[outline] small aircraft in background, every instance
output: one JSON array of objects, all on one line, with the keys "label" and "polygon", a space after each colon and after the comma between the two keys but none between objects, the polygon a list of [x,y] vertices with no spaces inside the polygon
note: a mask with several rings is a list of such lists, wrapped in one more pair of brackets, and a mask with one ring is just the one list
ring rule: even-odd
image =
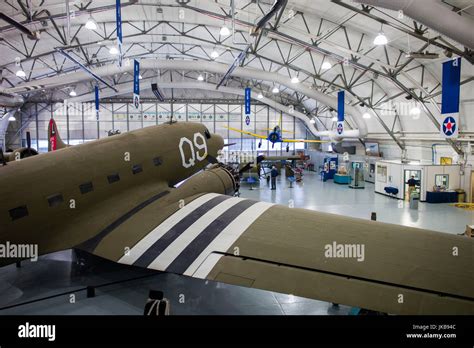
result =
[{"label": "small aircraft in background", "polygon": [[19,160],[37,155],[38,155],[38,153],[35,149],[31,148],[31,137],[30,132],[26,132],[27,142],[27,147],[23,147],[13,150],[8,150],[4,153],[2,149],[0,147],[0,164],[5,165],[9,162],[17,160]]},{"label": "small aircraft in background", "polygon": [[[230,127],[223,127],[230,130],[255,137],[264,140],[269,140],[272,144],[272,150],[274,147],[275,143],[326,143],[328,141],[314,140],[292,139],[283,138],[282,134],[287,131],[283,131],[281,124],[281,116],[280,118],[279,124],[272,129],[267,129],[269,132],[267,136],[265,136],[242,130]],[[286,144],[286,152],[289,152],[289,144]],[[261,148],[262,144],[261,140],[258,145],[258,148]]]},{"label": "small aircraft in background", "polygon": [[[13,150],[7,150],[5,153],[0,147],[0,164],[5,165],[9,162],[20,160],[30,157],[38,155],[39,153],[38,151],[31,147],[31,135],[29,131],[26,134],[26,138],[27,146],[23,147]],[[66,144],[62,140],[59,134],[55,120],[51,118],[48,125],[48,152],[49,152],[64,148],[71,146]]]}]

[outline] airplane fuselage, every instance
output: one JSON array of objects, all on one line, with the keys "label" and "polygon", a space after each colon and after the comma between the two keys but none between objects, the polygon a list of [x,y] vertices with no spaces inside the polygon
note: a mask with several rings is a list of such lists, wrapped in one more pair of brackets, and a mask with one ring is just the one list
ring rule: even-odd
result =
[{"label": "airplane fuselage", "polygon": [[[166,195],[172,191],[171,186],[182,181],[209,165],[208,155],[216,158],[224,143],[222,137],[210,133],[204,125],[192,123],[175,123],[150,127],[111,137],[12,162],[0,169],[0,240],[13,242],[27,239],[33,243],[38,243],[42,252],[58,250],[73,246],[88,238],[88,226],[105,225],[119,213],[129,206],[137,205],[155,195]],[[49,240],[46,247],[43,242]]]}]

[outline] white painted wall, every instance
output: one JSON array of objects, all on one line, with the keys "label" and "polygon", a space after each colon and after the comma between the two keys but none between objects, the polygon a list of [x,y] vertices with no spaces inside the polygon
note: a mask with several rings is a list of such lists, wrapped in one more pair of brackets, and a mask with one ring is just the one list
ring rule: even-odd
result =
[{"label": "white painted wall", "polygon": [[[387,195],[384,188],[388,186],[392,186],[398,188],[399,191],[395,198],[404,199],[404,176],[405,170],[417,170],[421,171],[421,184],[420,201],[426,201],[426,191],[432,191],[435,184],[435,176],[438,174],[449,174],[448,190],[453,190],[463,188],[463,183],[461,179],[461,167],[458,165],[447,166],[435,165],[422,165],[404,164],[393,161],[378,161],[376,164],[376,173],[375,192]],[[386,182],[379,176],[377,167],[382,166],[387,167],[387,171]]]}]

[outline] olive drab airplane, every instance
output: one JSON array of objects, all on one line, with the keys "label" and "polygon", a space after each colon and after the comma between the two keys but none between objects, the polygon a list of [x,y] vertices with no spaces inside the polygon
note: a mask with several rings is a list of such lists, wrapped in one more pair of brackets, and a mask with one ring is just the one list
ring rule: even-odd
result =
[{"label": "olive drab airplane", "polygon": [[[40,254],[76,248],[121,264],[137,266],[197,278],[294,295],[394,314],[474,314],[474,239],[466,237],[289,207],[237,197],[238,173],[216,160],[224,145],[223,137],[209,132],[204,125],[192,123],[168,123],[109,137],[8,163],[0,172],[0,244],[37,244]],[[15,259],[0,259],[3,266]]]},{"label": "olive drab airplane", "polygon": [[[288,131],[282,130],[282,117],[280,116],[279,124],[272,129],[266,129],[266,131],[269,131],[268,135],[266,136],[261,135],[231,127],[224,126],[224,128],[243,134],[252,136],[261,139],[258,145],[258,148],[261,148],[262,144],[262,140],[266,140],[272,143],[272,150],[274,147],[275,143],[323,143],[327,143],[327,141],[315,140],[291,139],[283,138],[283,133]],[[286,144],[286,152],[289,152],[289,144]]]}]

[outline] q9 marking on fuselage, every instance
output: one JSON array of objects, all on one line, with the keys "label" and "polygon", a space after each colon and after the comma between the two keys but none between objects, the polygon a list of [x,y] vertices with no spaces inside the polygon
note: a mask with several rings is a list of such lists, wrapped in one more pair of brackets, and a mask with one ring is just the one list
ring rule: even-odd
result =
[{"label": "q9 marking on fuselage", "polygon": [[[200,161],[204,160],[207,156],[207,145],[205,137],[200,133],[195,133],[192,141],[185,137],[180,138],[179,148],[180,152],[182,161],[182,166],[185,168],[189,168],[195,165],[196,160]],[[189,151],[185,151],[185,149],[189,149]]]}]

